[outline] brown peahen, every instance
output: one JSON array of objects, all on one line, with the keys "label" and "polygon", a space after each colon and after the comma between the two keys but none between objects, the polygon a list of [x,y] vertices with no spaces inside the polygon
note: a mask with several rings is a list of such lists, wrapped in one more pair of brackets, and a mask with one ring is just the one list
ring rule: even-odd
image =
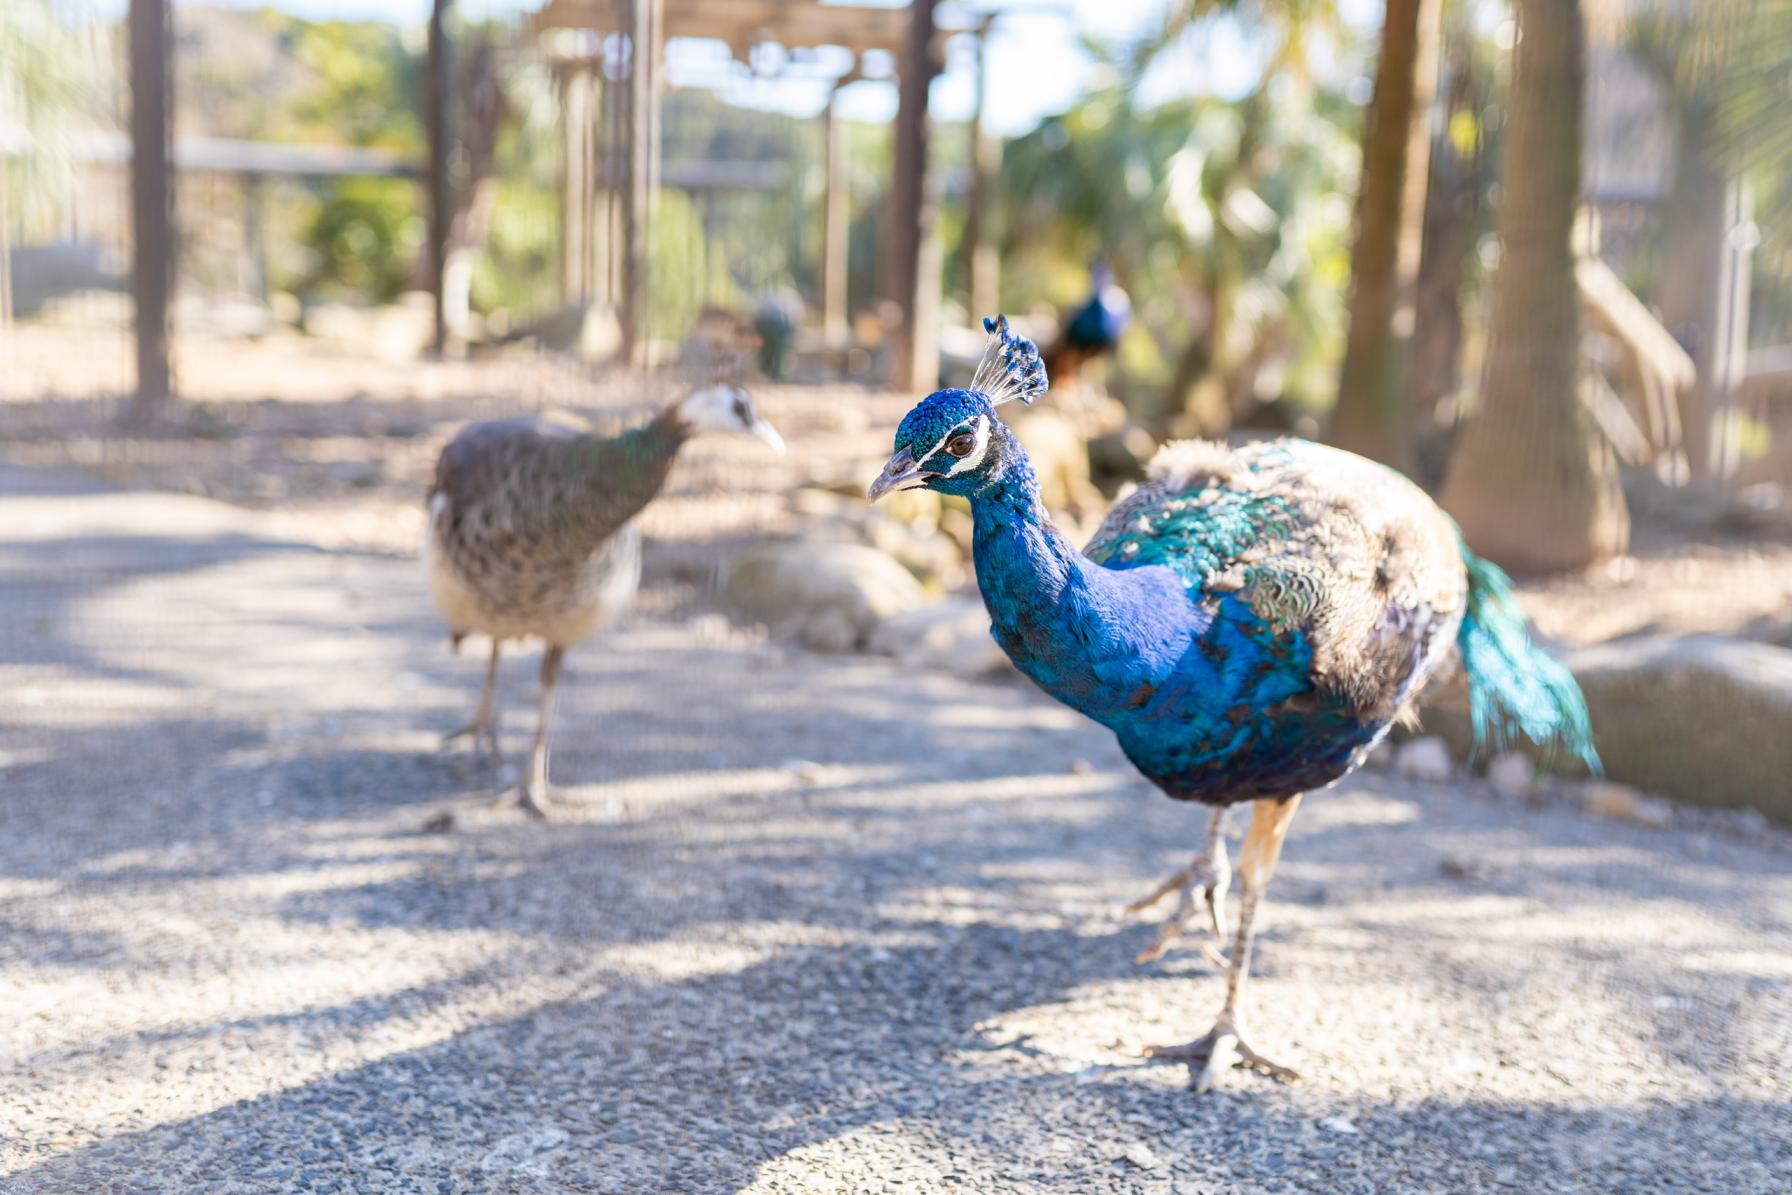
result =
[{"label": "brown peahen", "polygon": [[463,429],[442,451],[430,495],[424,559],[432,599],[447,621],[455,647],[469,634],[485,634],[492,642],[482,695],[471,722],[444,741],[468,738],[495,761],[499,753],[494,694],[504,640],[543,639],[537,728],[529,761],[515,792],[524,809],[543,817],[548,790],[548,740],[556,685],[565,651],[615,619],[632,602],[640,579],[640,540],[633,519],[660,493],[680,448],[697,431],[749,432],[781,453],[784,442],[737,387],[717,386],[697,390],[641,426],[610,438],[592,433],[570,417],[545,415],[475,423]]}]

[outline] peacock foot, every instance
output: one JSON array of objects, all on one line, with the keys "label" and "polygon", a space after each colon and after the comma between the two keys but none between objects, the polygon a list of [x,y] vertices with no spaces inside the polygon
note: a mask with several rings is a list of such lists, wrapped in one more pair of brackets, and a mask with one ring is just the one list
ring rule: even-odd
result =
[{"label": "peacock foot", "polygon": [[500,802],[513,798],[517,806],[531,816],[539,820],[547,820],[549,816],[548,809],[548,790],[545,783],[533,783],[525,782],[518,785],[500,798]]},{"label": "peacock foot", "polygon": [[1136,963],[1143,964],[1161,959],[1176,942],[1184,936],[1204,912],[1213,939],[1200,942],[1202,953],[1216,967],[1226,966],[1219,945],[1226,937],[1224,902],[1232,873],[1224,848],[1221,844],[1212,856],[1198,855],[1189,866],[1172,875],[1148,896],[1127,906],[1127,913],[1144,912],[1173,892],[1178,894],[1177,908],[1161,928],[1154,942],[1134,959]]},{"label": "peacock foot", "polygon": [[1211,1091],[1221,1073],[1235,1066],[1255,1070],[1285,1083],[1300,1082],[1300,1076],[1294,1070],[1270,1060],[1255,1051],[1242,1039],[1233,1013],[1223,1011],[1211,1030],[1199,1038],[1181,1045],[1145,1048],[1147,1058],[1186,1062],[1191,1068],[1193,1090],[1203,1093]]},{"label": "peacock foot", "polygon": [[502,765],[502,756],[495,721],[488,719],[483,721],[477,720],[443,736],[440,749],[446,750],[462,740],[469,740],[473,747],[475,760],[496,767]]}]

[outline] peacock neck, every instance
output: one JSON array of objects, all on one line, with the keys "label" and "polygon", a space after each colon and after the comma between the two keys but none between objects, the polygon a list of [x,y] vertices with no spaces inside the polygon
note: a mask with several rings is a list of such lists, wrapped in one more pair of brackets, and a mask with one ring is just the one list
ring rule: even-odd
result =
[{"label": "peacock neck", "polygon": [[972,497],[974,565],[996,640],[1020,669],[1054,697],[1103,722],[1121,711],[1137,686],[1130,680],[1117,692],[1097,662],[1124,659],[1136,662],[1141,684],[1161,667],[1170,668],[1203,629],[1203,613],[1193,606],[1180,580],[1163,568],[1112,570],[1087,559],[1052,523],[1041,502],[1036,477],[1022,455],[1001,476]]}]

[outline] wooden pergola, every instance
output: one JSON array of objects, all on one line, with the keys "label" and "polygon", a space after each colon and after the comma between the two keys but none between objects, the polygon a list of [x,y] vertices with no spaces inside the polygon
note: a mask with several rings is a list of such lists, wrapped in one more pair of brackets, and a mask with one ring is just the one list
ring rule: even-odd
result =
[{"label": "wooden pergola", "polygon": [[[645,339],[651,286],[647,255],[656,192],[663,179],[659,147],[665,40],[684,37],[721,41],[743,63],[764,43],[800,51],[836,46],[851,53],[851,67],[833,82],[825,112],[827,157],[822,269],[824,326],[831,335],[842,336],[846,327],[847,183],[845,130],[834,100],[841,86],[859,80],[862,55],[877,50],[893,56],[900,93],[890,211],[880,272],[880,289],[903,314],[890,380],[900,388],[929,389],[936,383],[939,252],[933,246],[934,200],[926,179],[927,89],[943,65],[932,0],[916,0],[907,9],[819,3],[815,0],[549,0],[531,19],[536,34],[568,29],[623,35],[622,47],[606,60],[602,54],[561,60],[560,73],[567,140],[564,243],[568,297],[587,301],[613,280],[625,351],[631,358]],[[604,190],[621,202],[604,202]]]}]

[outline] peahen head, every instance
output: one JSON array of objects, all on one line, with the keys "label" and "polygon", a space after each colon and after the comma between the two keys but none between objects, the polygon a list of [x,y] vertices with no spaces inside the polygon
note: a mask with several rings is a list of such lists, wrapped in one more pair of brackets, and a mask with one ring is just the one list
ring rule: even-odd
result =
[{"label": "peahen head", "polygon": [[746,392],[737,386],[722,384],[696,390],[677,404],[676,413],[680,421],[694,431],[744,432],[760,439],[781,456],[785,450],[784,440],[769,423],[759,416]]},{"label": "peahen head", "polygon": [[886,494],[919,487],[967,497],[985,489],[1024,457],[1016,441],[995,416],[995,407],[1015,399],[1029,405],[1048,388],[1045,370],[1032,340],[1011,331],[1004,316],[983,321],[992,339],[968,389],[950,388],[931,393],[906,415],[896,432],[893,455],[867,493],[873,503]]}]

